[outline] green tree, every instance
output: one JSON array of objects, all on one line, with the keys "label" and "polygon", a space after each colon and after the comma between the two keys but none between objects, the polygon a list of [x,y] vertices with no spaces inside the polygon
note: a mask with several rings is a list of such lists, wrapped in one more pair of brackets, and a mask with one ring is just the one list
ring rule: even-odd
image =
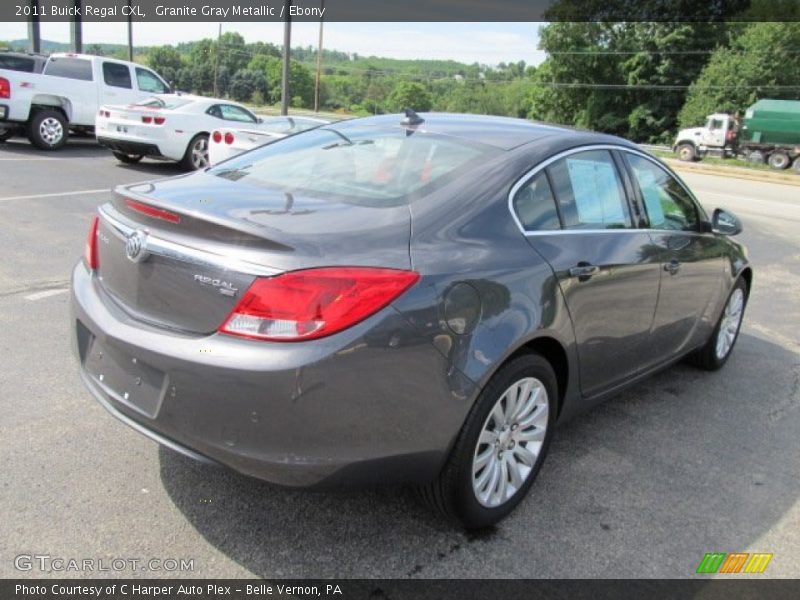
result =
[{"label": "green tree", "polygon": [[686,101],[679,114],[679,122],[682,127],[694,126],[703,122],[708,114],[715,112],[731,112],[742,111],[757,100],[762,98],[785,99],[800,99],[800,62],[796,53],[800,45],[800,22],[760,22],[745,25],[742,33],[733,39],[729,47],[717,49],[695,83],[690,87]]},{"label": "green tree", "polygon": [[181,55],[173,46],[154,46],[149,49],[147,55],[147,65],[156,71],[163,74],[163,72],[169,69],[176,73],[185,65]]},{"label": "green tree", "polygon": [[432,106],[432,99],[426,87],[421,83],[409,81],[400,81],[394,88],[388,98],[386,103],[389,110],[396,111],[400,111],[406,108],[412,108],[418,112],[429,111]]}]

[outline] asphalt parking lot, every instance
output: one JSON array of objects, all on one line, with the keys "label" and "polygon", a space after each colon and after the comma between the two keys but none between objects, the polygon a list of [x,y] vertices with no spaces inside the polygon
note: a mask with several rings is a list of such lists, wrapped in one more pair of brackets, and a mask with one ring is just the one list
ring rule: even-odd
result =
[{"label": "asphalt parking lot", "polygon": [[[112,419],[83,389],[69,348],[68,281],[72,266],[81,255],[91,215],[113,185],[178,174],[178,168],[165,162],[123,166],[89,139],[72,142],[59,153],[41,153],[17,139],[0,146],[0,387],[0,577],[48,576],[38,571],[16,571],[13,558],[23,553],[68,558],[188,558],[194,561],[193,572],[110,571],[98,575],[232,577],[692,577],[705,552],[769,552],[775,555],[763,576],[800,578],[800,211],[800,187],[694,174],[684,176],[708,209],[721,205],[737,213],[746,225],[741,240],[748,244],[755,270],[754,287],[737,348],[724,370],[710,374],[679,364],[559,428],[533,492],[510,518],[491,531],[468,535],[434,518],[408,490],[386,489],[332,493],[289,491],[194,462],[164,449]],[[59,572],[52,576],[85,576],[93,573]]]}]

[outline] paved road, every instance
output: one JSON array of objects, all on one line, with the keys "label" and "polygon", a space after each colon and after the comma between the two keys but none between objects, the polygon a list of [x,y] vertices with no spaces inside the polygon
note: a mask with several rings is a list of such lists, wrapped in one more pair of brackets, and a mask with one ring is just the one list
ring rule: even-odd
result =
[{"label": "paved road", "polygon": [[560,428],[533,493],[509,520],[482,535],[465,535],[434,518],[405,489],[326,494],[282,490],[226,471],[199,465],[161,448],[113,420],[81,387],[70,351],[66,286],[70,268],[81,252],[92,211],[109,196],[103,190],[114,184],[178,173],[170,164],[121,165],[89,143],[71,145],[58,154],[39,154],[24,142],[0,146],[0,350],[4,359],[0,368],[0,577],[19,576],[12,563],[15,555],[37,553],[66,558],[191,558],[198,577],[264,576],[269,577],[690,577],[706,551],[762,551],[775,553],[767,575],[800,577],[800,346],[800,189],[696,174],[684,177],[708,207],[725,206],[741,215],[756,271],[752,300],[737,350],[724,371],[710,375],[680,364]]}]

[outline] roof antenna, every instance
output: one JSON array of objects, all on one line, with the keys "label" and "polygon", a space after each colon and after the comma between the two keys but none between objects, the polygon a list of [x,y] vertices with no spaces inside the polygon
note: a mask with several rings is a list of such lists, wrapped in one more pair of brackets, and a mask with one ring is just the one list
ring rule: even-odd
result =
[{"label": "roof antenna", "polygon": [[412,108],[404,108],[405,116],[401,121],[401,125],[406,126],[415,126],[419,125],[424,122],[424,119],[417,114]]}]

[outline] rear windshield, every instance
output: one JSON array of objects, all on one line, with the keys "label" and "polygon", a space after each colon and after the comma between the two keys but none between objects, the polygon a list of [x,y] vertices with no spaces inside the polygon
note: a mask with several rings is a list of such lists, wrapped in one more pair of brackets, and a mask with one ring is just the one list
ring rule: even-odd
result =
[{"label": "rear windshield", "polygon": [[262,187],[321,196],[331,196],[356,203],[379,206],[402,204],[429,193],[467,172],[472,166],[500,152],[497,148],[421,131],[416,132],[400,127],[351,126],[339,128],[323,127],[278,140],[224,162],[208,171],[213,175]]},{"label": "rear windshield", "polygon": [[11,55],[5,55],[0,53],[0,68],[18,71],[29,72],[33,72],[34,70],[35,62],[33,58],[23,57]]},{"label": "rear windshield", "polygon": [[281,118],[268,119],[264,120],[261,130],[281,134],[297,133],[326,124],[325,122],[294,118]]},{"label": "rear windshield", "polygon": [[173,109],[189,104],[192,100],[184,99],[179,97],[166,99],[155,97],[151,97],[134,104],[133,106],[150,108]]},{"label": "rear windshield", "polygon": [[51,57],[46,66],[44,73],[48,75],[80,80],[90,81],[93,79],[92,74],[92,65],[89,60],[76,58],[62,57]]}]

